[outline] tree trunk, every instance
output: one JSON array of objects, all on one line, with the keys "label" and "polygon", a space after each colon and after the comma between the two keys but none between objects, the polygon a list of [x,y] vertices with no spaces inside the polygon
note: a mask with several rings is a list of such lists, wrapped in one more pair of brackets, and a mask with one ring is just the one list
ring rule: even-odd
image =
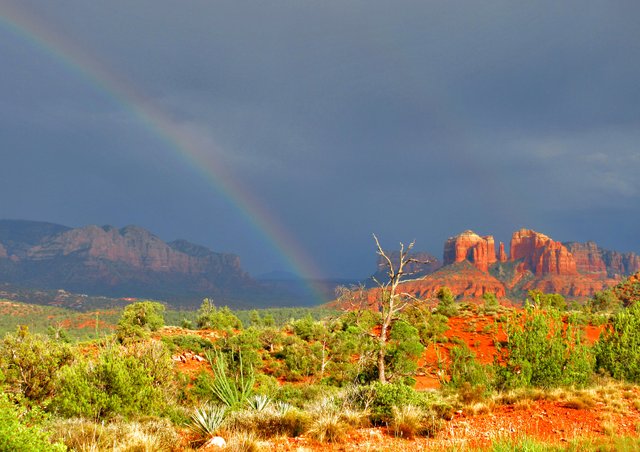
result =
[{"label": "tree trunk", "polygon": [[379,338],[378,365],[378,378],[379,382],[383,383],[387,383],[385,372],[385,360],[386,350],[387,334],[388,324],[387,319],[384,319],[383,322]]}]

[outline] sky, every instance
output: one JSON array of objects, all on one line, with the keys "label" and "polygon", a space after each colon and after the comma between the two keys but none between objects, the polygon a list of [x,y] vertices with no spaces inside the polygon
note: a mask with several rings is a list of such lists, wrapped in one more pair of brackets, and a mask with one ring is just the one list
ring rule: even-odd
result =
[{"label": "sky", "polygon": [[441,257],[444,240],[467,229],[508,242],[513,231],[526,226],[562,241],[595,241],[604,248],[640,253],[640,3],[636,1],[514,1],[242,0],[112,0],[108,2],[19,0],[0,2],[0,218],[41,220],[73,226],[137,224],[166,240],[183,239],[240,255],[243,267],[254,275],[275,270],[300,272],[303,276],[361,278],[375,271],[374,232],[389,249],[415,239],[417,248]]}]

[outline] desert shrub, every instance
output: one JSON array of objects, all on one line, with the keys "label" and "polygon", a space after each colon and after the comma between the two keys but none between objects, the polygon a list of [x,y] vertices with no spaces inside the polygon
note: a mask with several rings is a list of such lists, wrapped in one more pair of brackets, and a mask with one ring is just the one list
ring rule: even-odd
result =
[{"label": "desert shrub", "polygon": [[279,352],[275,354],[275,358],[283,361],[285,365],[284,372],[280,375],[289,381],[297,381],[304,377],[312,376],[320,370],[321,360],[317,353],[315,353],[310,344],[296,336],[291,336],[284,339],[282,348]]},{"label": "desert shrub", "polygon": [[610,323],[604,330],[595,346],[596,368],[605,370],[615,378],[635,382],[640,382],[640,304],[636,303],[614,315],[611,319]]},{"label": "desert shrub", "polygon": [[448,317],[441,314],[433,313],[429,307],[425,305],[417,304],[406,309],[402,316],[407,322],[417,329],[421,341],[423,345],[427,346],[431,343],[439,340],[448,329]]},{"label": "desert shrub", "polygon": [[282,345],[283,341],[286,336],[280,329],[272,327],[263,327],[258,330],[258,339],[261,345],[263,350],[273,353]]},{"label": "desert shrub", "polygon": [[406,322],[401,320],[393,323],[389,336],[385,360],[387,365],[386,368],[390,379],[409,376],[413,375],[417,368],[417,361],[423,353],[425,348],[420,341],[417,329]]},{"label": "desert shrub", "polygon": [[250,372],[254,369],[261,368],[263,364],[261,356],[259,352],[262,348],[262,344],[260,340],[260,331],[254,328],[250,328],[236,334],[228,335],[220,339],[216,343],[216,351],[224,356],[228,371],[235,374],[239,372],[241,366],[244,373]]},{"label": "desert shrub", "polygon": [[552,294],[547,294],[539,290],[530,290],[528,293],[528,297],[527,299],[529,303],[538,308],[544,309],[548,309],[553,308],[562,311],[567,309],[567,303],[565,299],[562,295],[556,293]]},{"label": "desert shrub", "polygon": [[142,339],[149,337],[150,332],[155,331],[164,326],[164,320],[163,316],[165,308],[161,303],[149,301],[143,301],[134,303],[125,307],[117,326],[117,336],[120,341],[124,342],[129,340]]},{"label": "desert shrub", "polygon": [[4,393],[0,393],[0,451],[5,452],[22,451],[29,452],[52,451],[65,451],[66,447],[62,444],[56,441],[54,445],[50,439],[50,435],[44,431],[40,425],[30,425],[24,421],[24,413],[22,413],[20,408],[13,404]]},{"label": "desert shrub", "polygon": [[371,384],[372,398],[369,407],[371,414],[371,420],[374,424],[387,423],[392,420],[392,411],[394,406],[413,405],[423,405],[424,401],[419,393],[412,388],[404,384],[392,383],[384,384],[378,382]]},{"label": "desert shrub", "polygon": [[[111,345],[102,350],[95,360],[81,359],[69,366],[62,367],[57,385],[58,391],[52,402],[51,408],[60,415],[67,417],[75,417],[79,416],[96,419],[110,418],[116,415],[128,416],[139,415],[151,415],[162,412],[172,397],[171,358],[166,354],[161,354],[154,346],[133,348]],[[151,351],[148,355],[144,350]]]},{"label": "desert shrub", "polygon": [[435,311],[438,314],[443,315],[447,317],[452,317],[458,312],[458,308],[455,304],[455,297],[453,293],[449,287],[443,286],[437,292],[436,296],[439,301]]},{"label": "desert shrub", "polygon": [[451,362],[449,368],[449,374],[450,378],[447,384],[455,388],[460,388],[464,383],[474,386],[481,386],[489,387],[492,382],[492,367],[483,365],[476,360],[476,354],[465,344],[453,346],[450,352]]},{"label": "desert shrub", "polygon": [[272,395],[274,400],[288,403],[296,407],[301,408],[306,404],[328,394],[330,394],[337,389],[317,384],[301,385],[295,385],[288,383],[278,387],[276,392]]},{"label": "desert shrub", "polygon": [[72,362],[73,358],[72,348],[68,345],[51,339],[45,336],[30,333],[26,327],[22,327],[14,334],[7,334],[0,343],[0,375],[3,375],[6,389],[18,397],[25,397],[28,401],[43,404],[53,396],[56,390],[55,381],[57,371],[63,366]]},{"label": "desert shrub", "polygon": [[315,321],[309,314],[305,317],[294,321],[291,324],[294,333],[303,340],[308,341],[315,340],[319,338],[325,333],[326,327],[321,323],[323,322]]},{"label": "desert shrub", "polygon": [[199,329],[204,329],[205,328],[219,330],[239,330],[243,327],[242,323],[238,318],[228,307],[217,308],[211,299],[205,298],[202,303],[197,316],[196,323]]},{"label": "desert shrub", "polygon": [[494,293],[486,292],[482,295],[483,301],[483,312],[486,314],[494,314],[500,309],[500,305],[496,296]]},{"label": "desert shrub", "polygon": [[511,388],[523,386],[550,387],[565,385],[584,386],[592,376],[594,359],[590,349],[582,343],[581,329],[570,323],[565,328],[558,311],[554,309],[544,310],[528,305],[522,314],[512,316],[505,326],[507,341],[504,348],[498,347],[499,355],[495,366],[498,385],[502,388]]},{"label": "desert shrub", "polygon": [[161,339],[165,344],[169,350],[174,351],[178,350],[181,351],[190,351],[197,354],[204,353],[204,351],[209,350],[213,348],[213,344],[210,340],[194,335],[178,335],[176,336],[163,336]]}]

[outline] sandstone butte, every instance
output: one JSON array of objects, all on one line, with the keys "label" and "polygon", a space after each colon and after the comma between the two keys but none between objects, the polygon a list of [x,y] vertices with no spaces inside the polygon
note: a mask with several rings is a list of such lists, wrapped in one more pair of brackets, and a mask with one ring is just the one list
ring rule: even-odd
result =
[{"label": "sandstone butte", "polygon": [[601,290],[614,285],[623,277],[640,270],[640,257],[632,253],[621,253],[601,249],[594,242],[580,243],[562,243],[536,231],[523,228],[513,233],[510,244],[510,251],[508,256],[501,241],[496,255],[494,236],[481,236],[469,230],[448,239],[444,244],[443,267],[418,282],[407,284],[405,289],[421,296],[434,296],[442,285],[451,288],[455,295],[462,298],[478,298],[488,292],[504,297],[517,291],[522,294],[534,288],[549,293],[558,293],[573,298],[586,298]]},{"label": "sandstone butte", "polygon": [[488,271],[490,265],[496,262],[495,244],[493,236],[482,237],[469,230],[467,230],[457,236],[449,238],[445,243],[444,248],[443,259],[444,265],[448,265],[467,260],[475,265],[480,270],[484,272]]}]

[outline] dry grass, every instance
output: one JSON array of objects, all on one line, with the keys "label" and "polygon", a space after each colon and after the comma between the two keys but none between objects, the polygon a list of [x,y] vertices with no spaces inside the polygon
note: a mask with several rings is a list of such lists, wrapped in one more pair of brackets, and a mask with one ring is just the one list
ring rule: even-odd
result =
[{"label": "dry grass", "polygon": [[263,438],[269,438],[275,436],[286,436],[295,437],[300,435],[306,431],[310,422],[310,417],[308,413],[291,407],[284,409],[280,408],[275,404],[259,411],[250,409],[237,411],[231,413],[226,420],[224,426],[229,432],[240,432],[251,433]]},{"label": "dry grass", "polygon": [[91,452],[105,450],[110,450],[115,452],[134,451],[144,452],[161,451],[170,451],[175,450],[176,446],[180,442],[180,438],[170,421],[163,419],[148,419],[135,422],[115,421],[105,425],[82,419],[68,419],[54,421],[49,428],[55,441],[61,441],[71,450],[82,452]]},{"label": "dry grass", "polygon": [[412,405],[406,405],[401,407],[393,407],[392,412],[392,421],[390,425],[394,432],[395,436],[410,439],[422,433],[422,425],[424,414],[420,408]]},{"label": "dry grass", "polygon": [[248,432],[238,432],[231,435],[228,440],[225,448],[221,449],[225,452],[260,452],[266,450],[260,442],[258,438],[254,433]]},{"label": "dry grass", "polygon": [[610,415],[602,416],[601,427],[604,434],[610,437],[612,437],[616,434],[617,428],[616,424]]},{"label": "dry grass", "polygon": [[340,414],[335,411],[325,410],[327,411],[320,411],[314,414],[307,433],[312,438],[322,443],[327,442],[341,442],[349,429],[349,425],[341,418]]}]

